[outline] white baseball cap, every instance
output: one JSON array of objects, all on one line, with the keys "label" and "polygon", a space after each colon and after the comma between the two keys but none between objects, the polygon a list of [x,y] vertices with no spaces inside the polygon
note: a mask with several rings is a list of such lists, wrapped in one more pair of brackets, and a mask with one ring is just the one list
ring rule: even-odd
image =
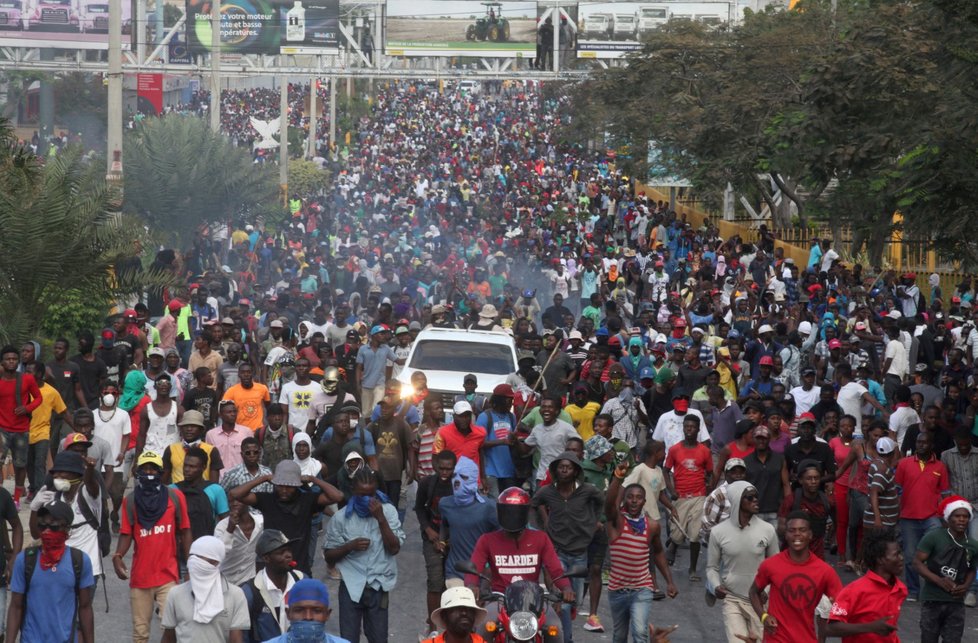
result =
[{"label": "white baseball cap", "polygon": [[773,333],[774,329],[768,324],[762,324],[757,331],[758,335],[768,333]]},{"label": "white baseball cap", "polygon": [[467,401],[463,400],[455,403],[453,407],[453,415],[458,415],[466,413],[474,413],[471,404]]}]

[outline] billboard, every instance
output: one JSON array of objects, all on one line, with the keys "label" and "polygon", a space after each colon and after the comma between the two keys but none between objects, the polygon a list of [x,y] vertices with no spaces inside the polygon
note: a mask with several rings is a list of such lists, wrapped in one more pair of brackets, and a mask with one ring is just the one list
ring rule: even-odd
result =
[{"label": "billboard", "polygon": [[[578,40],[578,56],[582,58],[616,58],[641,48],[640,37],[643,32],[639,28],[641,17],[645,13],[654,12],[654,6],[630,2],[606,2],[602,3],[579,3]],[[668,9],[662,9],[663,14],[668,18]],[[647,17],[642,24],[646,25],[651,24]]]},{"label": "billboard", "polygon": [[[339,0],[231,0],[221,3],[221,53],[238,54],[254,53],[275,55],[280,53],[295,54],[337,53],[338,49],[339,25]],[[211,0],[187,0],[187,45],[192,54],[201,54],[211,51]]]},{"label": "billboard", "polygon": [[[0,0],[0,46],[41,47],[75,49],[108,49],[108,0]],[[123,0],[121,8],[122,18],[122,41],[124,49],[129,49],[132,27],[132,3],[128,0]]]},{"label": "billboard", "polygon": [[137,111],[146,115],[157,116],[161,114],[163,110],[163,74],[140,73],[136,75],[137,89]]},{"label": "billboard", "polygon": [[385,51],[390,56],[425,56],[522,57],[533,58],[536,54],[536,28],[537,2],[516,1],[488,2],[453,0],[388,0]]}]

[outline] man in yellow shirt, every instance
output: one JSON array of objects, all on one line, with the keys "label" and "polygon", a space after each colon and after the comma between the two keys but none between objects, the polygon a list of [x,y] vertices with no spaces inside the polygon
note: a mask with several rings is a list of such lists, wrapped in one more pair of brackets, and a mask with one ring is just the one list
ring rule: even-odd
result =
[{"label": "man in yellow shirt", "polygon": [[223,399],[234,401],[238,411],[237,423],[247,427],[254,431],[265,425],[266,406],[271,400],[269,390],[264,384],[254,382],[254,372],[251,363],[242,363],[238,370],[239,383],[229,388],[224,394]]},{"label": "man in yellow shirt", "polygon": [[598,403],[588,400],[588,389],[585,384],[579,383],[574,388],[572,394],[572,402],[563,409],[570,415],[574,427],[585,442],[594,435],[593,422],[601,407]]},{"label": "man in yellow shirt", "polygon": [[41,404],[32,412],[29,433],[29,444],[27,466],[30,489],[28,499],[32,499],[37,490],[42,486],[50,466],[50,448],[49,443],[52,417],[58,416],[74,431],[71,415],[66,413],[67,408],[61,396],[56,389],[45,381],[46,367],[42,362],[34,362],[33,367],[33,374],[41,393]]}]

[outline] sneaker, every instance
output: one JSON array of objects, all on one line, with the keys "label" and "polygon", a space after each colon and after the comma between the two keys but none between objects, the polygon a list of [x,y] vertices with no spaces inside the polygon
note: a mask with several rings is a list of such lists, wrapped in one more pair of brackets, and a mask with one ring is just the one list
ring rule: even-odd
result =
[{"label": "sneaker", "polygon": [[591,614],[583,626],[584,631],[595,632],[603,632],[605,631],[601,623],[599,617],[595,614]]},{"label": "sneaker", "polygon": [[975,592],[968,592],[964,599],[964,606],[971,608],[975,607],[978,602],[978,597]]},{"label": "sneaker", "polygon": [[710,607],[714,606],[717,600],[716,596],[707,589],[705,592],[705,600],[706,604]]}]

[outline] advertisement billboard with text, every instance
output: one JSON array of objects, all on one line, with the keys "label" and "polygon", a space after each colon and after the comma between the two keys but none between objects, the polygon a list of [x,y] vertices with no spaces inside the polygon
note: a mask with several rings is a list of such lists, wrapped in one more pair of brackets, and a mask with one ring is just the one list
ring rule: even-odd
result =
[{"label": "advertisement billboard with text", "polygon": [[537,2],[514,1],[410,0],[387,0],[386,54],[394,56],[423,56],[524,57],[533,58],[536,54],[536,26]]},{"label": "advertisement billboard with text", "polygon": [[606,2],[602,3],[579,3],[578,40],[578,56],[584,58],[616,58],[641,48],[639,24],[643,9],[652,6],[633,2]]},{"label": "advertisement billboard with text", "polygon": [[[108,49],[108,0],[0,0],[0,46],[42,47],[76,49]],[[123,48],[128,50],[132,28],[132,3],[128,0],[123,0],[121,10],[122,14]]]},{"label": "advertisement billboard with text", "polygon": [[[230,0],[221,4],[221,52],[231,54],[307,54],[334,53],[338,51],[339,0]],[[212,37],[210,0],[187,0],[187,39],[190,52],[198,54],[210,51]]]}]

